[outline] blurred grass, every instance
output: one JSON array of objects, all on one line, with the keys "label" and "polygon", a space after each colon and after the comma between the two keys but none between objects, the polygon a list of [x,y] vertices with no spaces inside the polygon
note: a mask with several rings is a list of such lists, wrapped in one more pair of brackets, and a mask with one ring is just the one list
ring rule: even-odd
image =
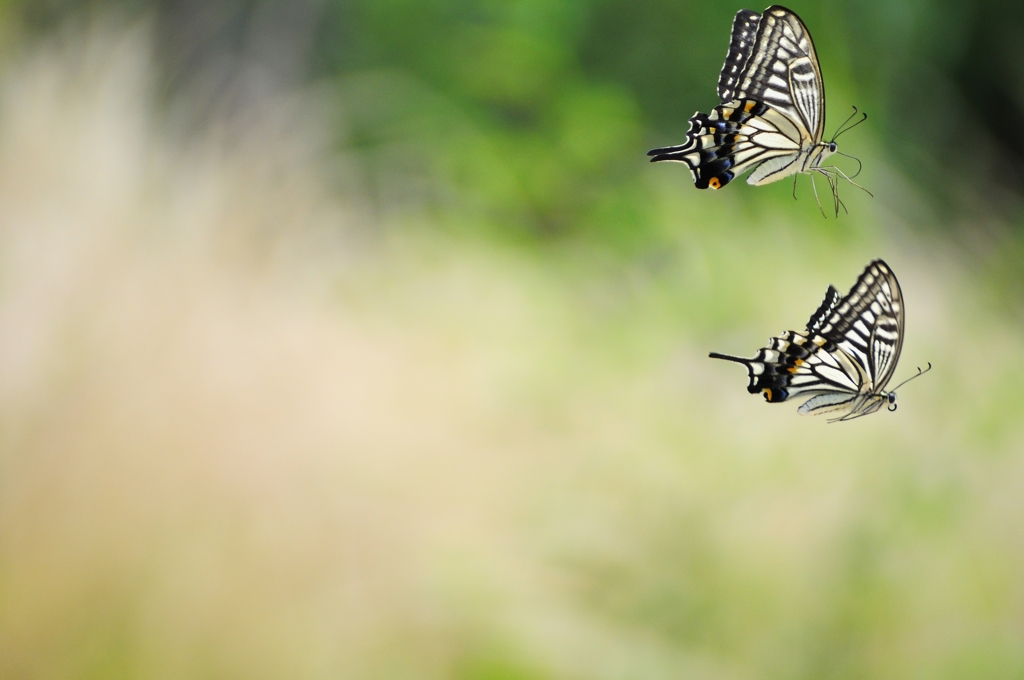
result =
[{"label": "blurred grass", "polygon": [[[406,3],[357,6],[401,54],[367,51],[362,68],[307,86],[267,83],[256,57],[212,100],[205,75],[169,93],[151,46],[160,22],[134,28],[98,21],[20,42],[0,80],[0,677],[439,678],[498,680],[573,678],[1005,678],[1022,673],[1022,404],[1017,395],[1024,335],[1002,298],[1013,298],[1007,271],[981,272],[956,235],[934,238],[906,218],[908,206],[941,211],[886,155],[884,140],[867,125],[850,134],[877,199],[849,193],[850,217],[822,220],[804,182],[795,203],[787,186],[695,192],[682,168],[649,167],[643,157],[655,107],[574,31],[585,14],[601,28],[590,37],[636,32],[616,3],[480,5]],[[900,410],[840,426],[798,416],[791,405],[769,406],[745,393],[742,370],[707,360],[708,350],[749,353],[768,335],[803,322],[830,282],[842,289],[877,255],[897,270],[909,306],[901,377],[930,359],[936,370],[900,392]],[[1007,225],[996,215],[972,257],[1013,267]],[[686,113],[712,102],[718,47],[683,98]],[[831,100],[841,111],[853,97],[836,53],[823,50]],[[710,6],[691,16],[722,42],[732,8]],[[680,40],[678,69],[706,49]],[[659,70],[638,41],[631,68]],[[664,3],[668,33],[690,8]],[[416,31],[452,17],[451,33]]]}]

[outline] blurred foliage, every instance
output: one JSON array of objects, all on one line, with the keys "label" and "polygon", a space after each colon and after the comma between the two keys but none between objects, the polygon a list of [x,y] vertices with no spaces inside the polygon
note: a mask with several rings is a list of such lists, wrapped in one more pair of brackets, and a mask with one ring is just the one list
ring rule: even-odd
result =
[{"label": "blurred foliage", "polygon": [[[184,143],[149,120],[143,49],[113,48],[106,68],[94,43],[26,71],[0,94],[3,331],[0,445],[0,675],[15,677],[323,677],[515,680],[558,678],[1020,678],[1024,664],[1022,405],[1020,326],[985,307],[1018,304],[1024,246],[1003,233],[1020,225],[1022,138],[1021,11],[1007,2],[793,2],[815,36],[827,82],[831,129],[855,103],[872,117],[841,142],[865,161],[865,181],[878,198],[847,191],[852,215],[822,221],[803,177],[795,204],[788,184],[696,192],[684,167],[648,165],[646,149],[682,140],[691,113],[710,108],[735,6],[721,3],[509,0],[8,0],[8,32],[39,39],[115,14],[153,23],[162,103],[223,124]],[[746,395],[742,371],[706,360],[708,349],[745,353],[767,334],[805,320],[830,282],[844,289],[871,257],[892,255],[911,310],[901,374],[930,359],[937,370],[908,389],[901,408],[839,430]],[[302,116],[283,115],[247,137],[229,125],[297,84],[313,118],[333,125],[335,158],[301,136]],[[324,189],[349,161],[376,220]],[[389,249],[360,254],[358,228],[384,231]],[[976,253],[991,270],[978,284],[959,262]],[[255,266],[221,251],[270,253]]]}]

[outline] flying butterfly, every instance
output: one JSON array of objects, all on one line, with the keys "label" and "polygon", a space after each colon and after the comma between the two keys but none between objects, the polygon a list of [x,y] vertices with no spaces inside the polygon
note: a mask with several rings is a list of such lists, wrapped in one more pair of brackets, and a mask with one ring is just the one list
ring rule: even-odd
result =
[{"label": "flying butterfly", "polygon": [[814,174],[824,175],[832,190],[836,215],[843,204],[838,195],[838,179],[842,178],[863,189],[836,166],[823,164],[829,157],[839,152],[835,141],[838,136],[866,119],[866,114],[847,128],[849,121],[858,115],[857,108],[829,142],[822,141],[825,118],[825,94],[819,63],[811,36],[800,18],[789,9],[774,4],[761,14],[742,9],[735,16],[729,50],[718,83],[718,94],[722,103],[709,114],[698,112],[691,118],[685,144],[650,150],[651,162],[668,161],[683,162],[688,166],[698,189],[719,189],[746,171],[754,169],[746,181],[752,185],[763,185],[794,175],[794,196],[797,174],[810,174],[816,200],[817,191],[813,184]]},{"label": "flying butterfly", "polygon": [[896,389],[931,369],[931,364],[892,390],[884,389],[894,372],[901,351],[904,332],[904,302],[898,281],[886,263],[878,258],[869,264],[845,297],[830,285],[823,302],[810,318],[804,331],[788,331],[774,338],[751,359],[711,352],[710,357],[740,363],[746,366],[749,378],[748,391],[753,394],[761,392],[769,403],[782,402],[794,397],[807,398],[798,409],[799,414],[814,415],[829,413],[835,415],[829,422],[848,420],[873,413],[887,402],[889,411],[896,411]]}]

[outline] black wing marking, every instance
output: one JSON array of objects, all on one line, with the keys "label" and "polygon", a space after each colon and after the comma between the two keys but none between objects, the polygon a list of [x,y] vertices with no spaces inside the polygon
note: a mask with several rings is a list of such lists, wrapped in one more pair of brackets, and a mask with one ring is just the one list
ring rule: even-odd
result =
[{"label": "black wing marking", "polygon": [[718,83],[718,94],[722,103],[726,103],[736,99],[736,87],[744,71],[751,54],[761,15],[751,10],[740,10],[734,18],[730,46]]},{"label": "black wing marking", "polygon": [[872,382],[872,390],[877,393],[883,389],[893,374],[902,348],[904,321],[904,308],[901,289],[895,276],[884,260],[875,260],[868,265],[848,294],[841,301],[824,323],[819,319],[819,332],[832,342],[846,349],[866,368]]},{"label": "black wing marking", "polygon": [[665,161],[683,162],[688,165],[697,188],[721,188],[737,176],[767,160],[784,156],[796,157],[800,150],[801,133],[798,127],[784,115],[761,102],[740,99],[717,107],[709,114],[696,113],[691,119],[686,142],[681,145],[656,149],[648,152],[652,162]]},{"label": "black wing marking", "polygon": [[753,99],[764,102],[803,123],[814,144],[821,141],[824,123],[825,93],[816,52],[809,32],[797,14],[781,6],[771,6],[758,18],[752,44],[748,44],[750,37],[750,25],[756,14],[747,10],[739,12],[734,21],[731,45],[719,81],[719,95],[724,103],[733,99]]},{"label": "black wing marking", "polygon": [[822,324],[833,312],[838,304],[841,302],[842,298],[836,289],[830,285],[827,290],[825,297],[822,303],[810,318],[806,325],[806,329],[811,332],[815,332],[819,331]]},{"label": "black wing marking", "polygon": [[821,335],[789,331],[780,336],[771,338],[767,347],[761,348],[755,357],[751,359],[711,352],[710,357],[743,364],[747,367],[749,382],[747,389],[751,393],[763,392],[767,401],[774,403],[784,401],[793,396],[804,394],[811,396],[822,393],[840,392],[853,398],[858,394],[863,380],[863,373],[848,354]]}]

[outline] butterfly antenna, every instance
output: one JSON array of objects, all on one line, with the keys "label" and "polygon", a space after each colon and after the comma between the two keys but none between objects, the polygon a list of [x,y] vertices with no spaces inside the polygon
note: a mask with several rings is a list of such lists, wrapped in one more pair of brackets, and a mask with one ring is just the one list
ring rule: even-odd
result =
[{"label": "butterfly antenna", "polygon": [[920,367],[917,367],[917,373],[909,378],[905,380],[888,392],[894,392],[907,383],[917,378],[931,370],[932,366],[931,362],[928,362],[927,366],[928,367],[922,370]]},{"label": "butterfly antenna", "polygon": [[836,130],[836,132],[833,136],[831,141],[834,141],[836,137],[838,137],[841,130],[852,118],[856,116],[858,111],[856,106],[854,106],[853,111],[848,118],[844,120],[844,121]]},{"label": "butterfly antenna", "polygon": [[[867,120],[867,114],[859,111],[856,106],[853,106],[853,113],[845,120],[843,124],[839,126],[831,141],[834,142],[840,135],[845,133]],[[847,125],[859,112],[862,117],[858,120],[847,127]]]}]

